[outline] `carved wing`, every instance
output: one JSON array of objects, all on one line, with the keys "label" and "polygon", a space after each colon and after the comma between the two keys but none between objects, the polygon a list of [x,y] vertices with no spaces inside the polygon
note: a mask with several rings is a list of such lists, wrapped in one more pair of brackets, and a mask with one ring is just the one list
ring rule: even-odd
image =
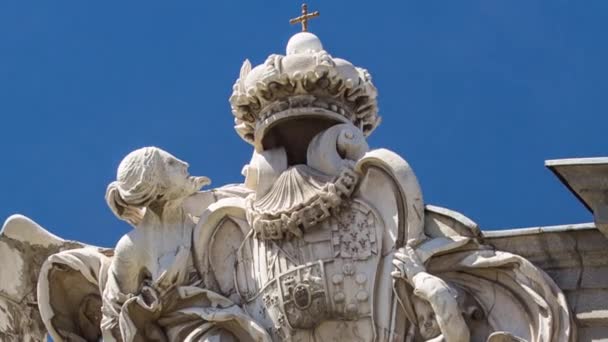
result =
[{"label": "carved wing", "polygon": [[44,341],[48,332],[55,341],[97,341],[100,335],[99,320],[101,313],[101,302],[100,289],[104,281],[105,267],[108,263],[111,250],[90,246],[77,242],[64,240],[52,234],[30,219],[21,215],[13,215],[7,219],[0,233],[0,259],[4,263],[0,275],[0,340],[10,342],[33,341]]},{"label": "carved wing", "polygon": [[44,341],[46,331],[39,312],[36,289],[39,274],[42,264],[49,256],[62,250],[77,248],[84,246],[76,242],[66,241],[48,232],[33,221],[22,215],[13,215],[6,220],[0,234],[0,260],[2,260],[2,269],[0,273],[0,341]]}]

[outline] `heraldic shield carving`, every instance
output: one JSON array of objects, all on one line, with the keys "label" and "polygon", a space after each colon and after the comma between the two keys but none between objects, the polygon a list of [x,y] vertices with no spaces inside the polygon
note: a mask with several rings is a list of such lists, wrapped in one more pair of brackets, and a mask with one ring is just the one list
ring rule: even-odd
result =
[{"label": "heraldic shield carving", "polygon": [[[491,341],[568,342],[576,340],[576,329],[564,293],[546,273],[521,256],[501,251],[487,243],[475,223],[451,210],[425,205],[419,183],[410,165],[397,154],[385,149],[369,149],[367,138],[379,124],[376,90],[369,72],[343,59],[330,56],[316,35],[303,31],[289,39],[285,55],[273,54],[255,68],[245,60],[230,100],[237,133],[253,147],[251,161],[243,168],[244,182],[201,191],[210,179],[190,176],[187,163],[158,148],[148,146],[129,153],[119,165],[116,180],[108,185],[105,201],[116,216],[134,226],[113,248],[100,248],[57,238],[23,215],[9,217],[0,236],[0,255],[7,261],[24,267],[9,267],[0,272],[0,340],[5,341],[41,341],[47,333],[56,341],[391,341]],[[307,30],[307,20],[317,15],[306,10],[296,21]]]}]

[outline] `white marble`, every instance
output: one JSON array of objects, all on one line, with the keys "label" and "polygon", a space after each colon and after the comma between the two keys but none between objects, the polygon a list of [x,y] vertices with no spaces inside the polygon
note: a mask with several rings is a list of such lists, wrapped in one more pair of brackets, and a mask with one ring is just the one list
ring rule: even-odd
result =
[{"label": "white marble", "polygon": [[605,340],[608,335],[608,290],[605,285],[608,281],[608,241],[592,223],[583,224],[515,229],[502,231],[484,231],[483,235],[488,243],[501,250],[520,255],[531,261],[546,272],[562,290],[570,305],[577,330],[577,341],[598,341]]},{"label": "white marble", "polygon": [[569,159],[547,160],[545,163],[547,167],[555,173],[558,177],[594,215],[595,224],[599,230],[603,232],[606,237],[608,237],[608,157],[600,157],[598,158],[583,158]]},{"label": "white marble", "polygon": [[[508,246],[504,250],[490,244],[475,222],[454,211],[426,204],[416,175],[406,159],[387,149],[370,149],[366,139],[379,124],[377,93],[369,73],[345,60],[330,56],[317,36],[306,32],[291,37],[284,55],[270,55],[264,64],[254,67],[245,60],[230,100],[238,134],[254,146],[251,160],[243,169],[244,183],[200,191],[210,179],[189,176],[187,163],[156,147],[141,148],[128,154],[118,167],[116,180],[107,186],[106,202],[116,217],[134,226],[111,250],[56,238],[26,217],[9,217],[0,237],[0,255],[4,267],[0,274],[0,337],[6,341],[41,340],[46,331],[56,341],[362,341],[520,341],[539,342],[576,340],[576,328],[565,293],[547,273]],[[592,273],[581,285],[604,280],[598,273]],[[581,293],[587,304],[598,293]]]}]

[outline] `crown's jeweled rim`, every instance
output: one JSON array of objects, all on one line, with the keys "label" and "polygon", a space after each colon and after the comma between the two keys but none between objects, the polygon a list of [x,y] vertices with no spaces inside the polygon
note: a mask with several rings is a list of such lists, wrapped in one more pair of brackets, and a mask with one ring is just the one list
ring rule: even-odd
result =
[{"label": "crown's jeweled rim", "polygon": [[247,59],[243,64],[239,77],[234,86],[230,101],[235,121],[235,129],[244,140],[253,145],[258,151],[263,149],[262,143],[267,132],[279,122],[298,116],[321,117],[340,123],[350,122],[367,136],[380,124],[377,103],[377,91],[368,72],[341,58],[334,58],[326,52],[317,36],[307,32],[295,34],[289,41],[286,55],[270,55],[264,63],[253,68]]}]

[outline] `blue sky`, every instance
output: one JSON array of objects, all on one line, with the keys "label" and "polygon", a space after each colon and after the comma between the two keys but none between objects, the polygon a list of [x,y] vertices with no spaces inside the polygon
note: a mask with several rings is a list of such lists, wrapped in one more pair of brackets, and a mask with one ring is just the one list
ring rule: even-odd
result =
[{"label": "blue sky", "polygon": [[[0,2],[0,116],[1,120],[0,217],[22,212],[60,236],[109,247],[131,228],[113,216],[103,200],[106,185],[113,180],[118,163],[129,150],[155,144],[190,162],[192,173],[210,176],[216,186],[241,180],[240,169],[249,159],[252,149],[235,135],[228,100],[243,59],[248,58],[257,65],[272,53],[283,53],[286,42],[299,28],[288,25],[288,19],[299,14],[299,1],[45,1],[9,0]],[[480,224],[483,229],[562,224],[592,221],[592,217],[543,165],[545,159],[601,156],[607,153],[606,127],[608,123],[608,46],[606,42],[607,2],[603,0],[573,1],[562,0],[390,1],[316,1],[309,1],[309,8],[321,11],[321,17],[309,24],[331,54],[369,69],[379,90],[380,111],[384,121],[370,139],[371,146],[391,148],[409,161],[420,179],[426,202],[458,210]]]}]

